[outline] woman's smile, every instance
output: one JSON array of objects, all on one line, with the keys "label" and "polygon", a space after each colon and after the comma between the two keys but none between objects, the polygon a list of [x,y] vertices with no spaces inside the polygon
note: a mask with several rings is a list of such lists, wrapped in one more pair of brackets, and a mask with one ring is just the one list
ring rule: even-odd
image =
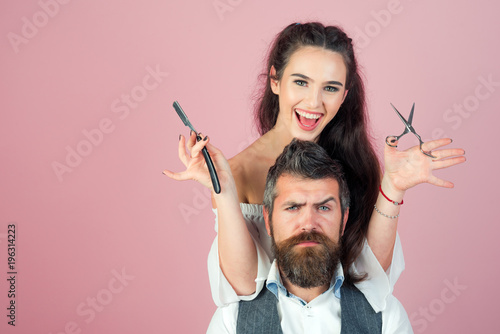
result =
[{"label": "woman's smile", "polygon": [[312,112],[301,109],[296,108],[294,111],[296,116],[297,121],[300,128],[306,131],[311,131],[315,129],[320,122],[321,118],[325,115],[324,114],[316,112]]}]

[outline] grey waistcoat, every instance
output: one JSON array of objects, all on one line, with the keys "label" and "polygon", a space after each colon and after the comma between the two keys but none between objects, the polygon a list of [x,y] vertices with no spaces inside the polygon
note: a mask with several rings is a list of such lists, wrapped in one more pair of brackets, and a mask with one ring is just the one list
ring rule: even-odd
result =
[{"label": "grey waistcoat", "polygon": [[[254,300],[248,301],[240,301],[237,323],[237,334],[283,334],[281,327],[277,307],[277,297],[264,286],[261,292]],[[341,334],[378,333],[382,333],[382,317],[381,312],[376,313],[364,296],[355,286],[349,286],[345,284],[341,286]]]}]

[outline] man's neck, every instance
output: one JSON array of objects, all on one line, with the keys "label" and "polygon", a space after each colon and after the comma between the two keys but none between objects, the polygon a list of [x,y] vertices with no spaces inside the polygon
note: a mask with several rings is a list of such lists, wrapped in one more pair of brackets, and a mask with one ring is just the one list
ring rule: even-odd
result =
[{"label": "man's neck", "polygon": [[326,291],[330,286],[330,284],[326,284],[320,287],[304,288],[294,285],[287,279],[281,275],[280,275],[284,286],[287,290],[289,292],[305,301],[307,303],[311,302],[314,299]]}]

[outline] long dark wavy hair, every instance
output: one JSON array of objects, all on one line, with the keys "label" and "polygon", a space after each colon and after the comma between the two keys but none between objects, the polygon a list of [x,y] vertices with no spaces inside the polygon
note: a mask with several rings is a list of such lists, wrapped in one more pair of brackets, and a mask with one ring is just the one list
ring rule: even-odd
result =
[{"label": "long dark wavy hair", "polygon": [[293,23],[286,27],[275,39],[270,50],[266,67],[266,79],[265,86],[258,98],[255,113],[256,124],[261,136],[275,126],[279,111],[279,97],[272,92],[270,84],[270,71],[272,65],[276,70],[276,76],[271,79],[281,80],[284,71],[293,53],[303,46],[313,46],[333,51],[342,55],[347,71],[346,87],[349,91],[337,114],[322,131],[317,143],[324,148],[332,159],[338,160],[342,164],[350,191],[350,211],[344,234],[341,240],[343,250],[341,260],[344,270],[346,281],[352,283],[362,280],[366,276],[355,276],[349,269],[362,250],[374,204],[377,198],[380,181],[380,165],[370,141],[368,133],[364,86],[355,56],[351,39],[347,36],[343,30],[335,26],[325,26],[321,23],[314,22],[302,24]]}]

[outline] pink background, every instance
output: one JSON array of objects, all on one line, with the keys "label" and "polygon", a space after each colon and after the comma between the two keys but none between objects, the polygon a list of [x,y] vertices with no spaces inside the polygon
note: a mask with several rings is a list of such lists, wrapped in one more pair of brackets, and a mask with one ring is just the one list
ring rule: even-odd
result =
[{"label": "pink background", "polygon": [[[422,184],[407,193],[399,227],[407,266],[394,291],[411,317],[416,333],[494,333],[499,291],[497,190],[499,186],[497,153],[500,91],[499,5],[490,0],[474,1],[385,0],[369,1],[245,1],[241,0],[169,1],[32,1],[3,1],[0,5],[1,149],[0,178],[0,333],[204,333],[215,309],[209,290],[206,259],[214,234],[214,218],[204,189],[194,182],[175,182],[160,174],[163,169],[183,170],[177,158],[177,135],[188,133],[170,105],[178,99],[198,130],[210,135],[213,142],[230,158],[257,137],[251,117],[252,98],[266,49],[275,34],[290,22],[315,20],[343,26],[358,44],[359,59],[364,68],[373,136],[381,152],[385,135],[400,133],[404,128],[388,104],[392,102],[407,115],[413,102],[417,105],[413,123],[424,139],[443,136],[453,137],[453,146],[466,149],[468,163],[436,174],[456,183],[453,191]],[[16,327],[7,326],[7,224],[16,223]],[[415,145],[415,140],[407,135],[400,147]],[[213,4],[226,7],[219,13]],[[54,171],[54,163],[61,168],[59,175]],[[160,71],[154,78],[148,71]],[[131,96],[129,105],[121,100]]]}]

